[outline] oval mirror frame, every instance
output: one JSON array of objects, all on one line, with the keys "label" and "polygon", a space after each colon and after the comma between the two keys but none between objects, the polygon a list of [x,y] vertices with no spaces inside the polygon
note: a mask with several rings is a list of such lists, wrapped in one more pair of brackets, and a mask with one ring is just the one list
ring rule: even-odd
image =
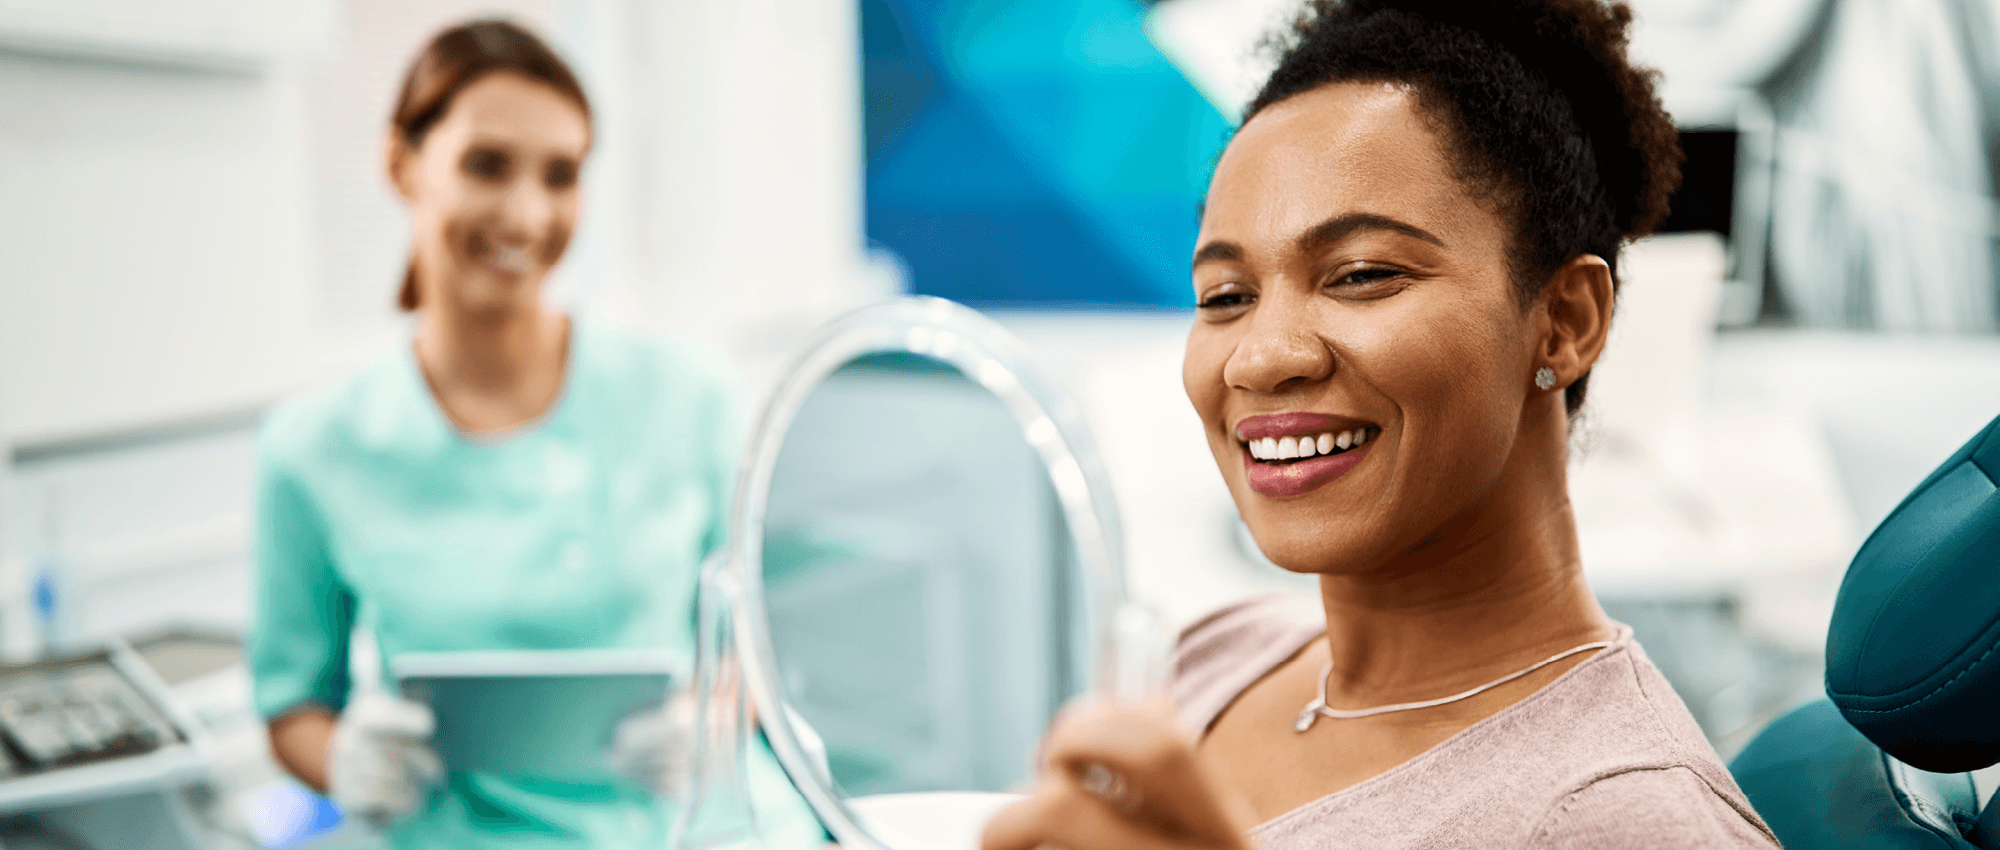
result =
[{"label": "oval mirror frame", "polygon": [[1130,653],[1120,649],[1135,617],[1126,597],[1122,540],[1109,482],[1078,407],[1032,369],[1025,345],[992,319],[957,303],[932,297],[909,297],[861,309],[836,319],[816,332],[763,408],[740,470],[729,525],[729,545],[716,582],[702,591],[726,593],[730,635],[743,681],[776,758],[821,822],[843,847],[893,850],[867,828],[832,783],[793,724],[778,669],[763,597],[762,559],[769,491],[785,436],[812,392],[842,367],[869,355],[900,353],[923,356],[951,366],[1002,402],[1043,464],[1066,523],[1081,577],[1099,687],[1125,691],[1133,690]]}]

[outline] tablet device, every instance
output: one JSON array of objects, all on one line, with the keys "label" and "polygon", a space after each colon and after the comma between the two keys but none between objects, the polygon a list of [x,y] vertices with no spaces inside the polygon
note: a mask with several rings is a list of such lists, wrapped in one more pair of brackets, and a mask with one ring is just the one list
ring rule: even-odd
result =
[{"label": "tablet device", "polygon": [[449,770],[492,772],[568,781],[604,781],[613,775],[604,757],[619,722],[636,712],[662,705],[679,678],[672,656],[658,651],[608,650],[545,650],[401,653],[389,662],[401,695],[430,706],[438,723],[432,744]]}]

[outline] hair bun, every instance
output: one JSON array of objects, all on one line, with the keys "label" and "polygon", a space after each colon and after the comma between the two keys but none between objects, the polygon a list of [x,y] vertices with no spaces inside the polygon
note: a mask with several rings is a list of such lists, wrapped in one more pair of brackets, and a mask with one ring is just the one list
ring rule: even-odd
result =
[{"label": "hair bun", "polygon": [[1592,144],[1601,180],[1614,206],[1617,227],[1629,238],[1645,236],[1666,219],[1668,200],[1679,184],[1681,160],[1676,130],[1659,101],[1655,88],[1657,72],[1630,64],[1626,57],[1632,11],[1626,3],[1589,0],[1351,0],[1343,4],[1355,15],[1397,11],[1473,33],[1511,54],[1569,102],[1577,122]]}]

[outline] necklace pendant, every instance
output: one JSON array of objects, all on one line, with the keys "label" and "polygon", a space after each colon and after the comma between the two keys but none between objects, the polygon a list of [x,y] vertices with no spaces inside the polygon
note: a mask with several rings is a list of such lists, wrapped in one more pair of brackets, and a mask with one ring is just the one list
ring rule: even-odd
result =
[{"label": "necklace pendant", "polygon": [[1316,706],[1314,707],[1309,707],[1300,713],[1294,725],[1295,732],[1303,733],[1313,726],[1318,716],[1318,711]]},{"label": "necklace pendant", "polygon": [[1492,688],[1515,680],[1557,661],[1584,651],[1614,646],[1615,641],[1598,641],[1581,645],[1553,656],[1519,671],[1455,695],[1436,699],[1351,710],[1333,710],[1327,704],[1327,682],[1333,671],[1333,666],[1329,661],[1320,677],[1319,694],[1300,714],[1294,724],[1295,731],[1301,733],[1307,731],[1321,714],[1337,719],[1350,719],[1368,717],[1380,714],[1427,708],[1457,702],[1487,691]]}]

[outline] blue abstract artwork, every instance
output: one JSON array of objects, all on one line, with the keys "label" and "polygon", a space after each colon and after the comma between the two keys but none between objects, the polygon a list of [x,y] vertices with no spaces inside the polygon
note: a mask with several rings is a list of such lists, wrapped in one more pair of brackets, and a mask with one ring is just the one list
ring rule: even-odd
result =
[{"label": "blue abstract artwork", "polygon": [[1144,6],[1135,0],[862,0],[866,157],[866,227],[870,242],[895,252],[906,266],[910,291],[987,307],[1116,306],[1139,308],[1191,306],[1187,267],[1209,172],[1230,130],[1227,121],[1147,38]]}]

